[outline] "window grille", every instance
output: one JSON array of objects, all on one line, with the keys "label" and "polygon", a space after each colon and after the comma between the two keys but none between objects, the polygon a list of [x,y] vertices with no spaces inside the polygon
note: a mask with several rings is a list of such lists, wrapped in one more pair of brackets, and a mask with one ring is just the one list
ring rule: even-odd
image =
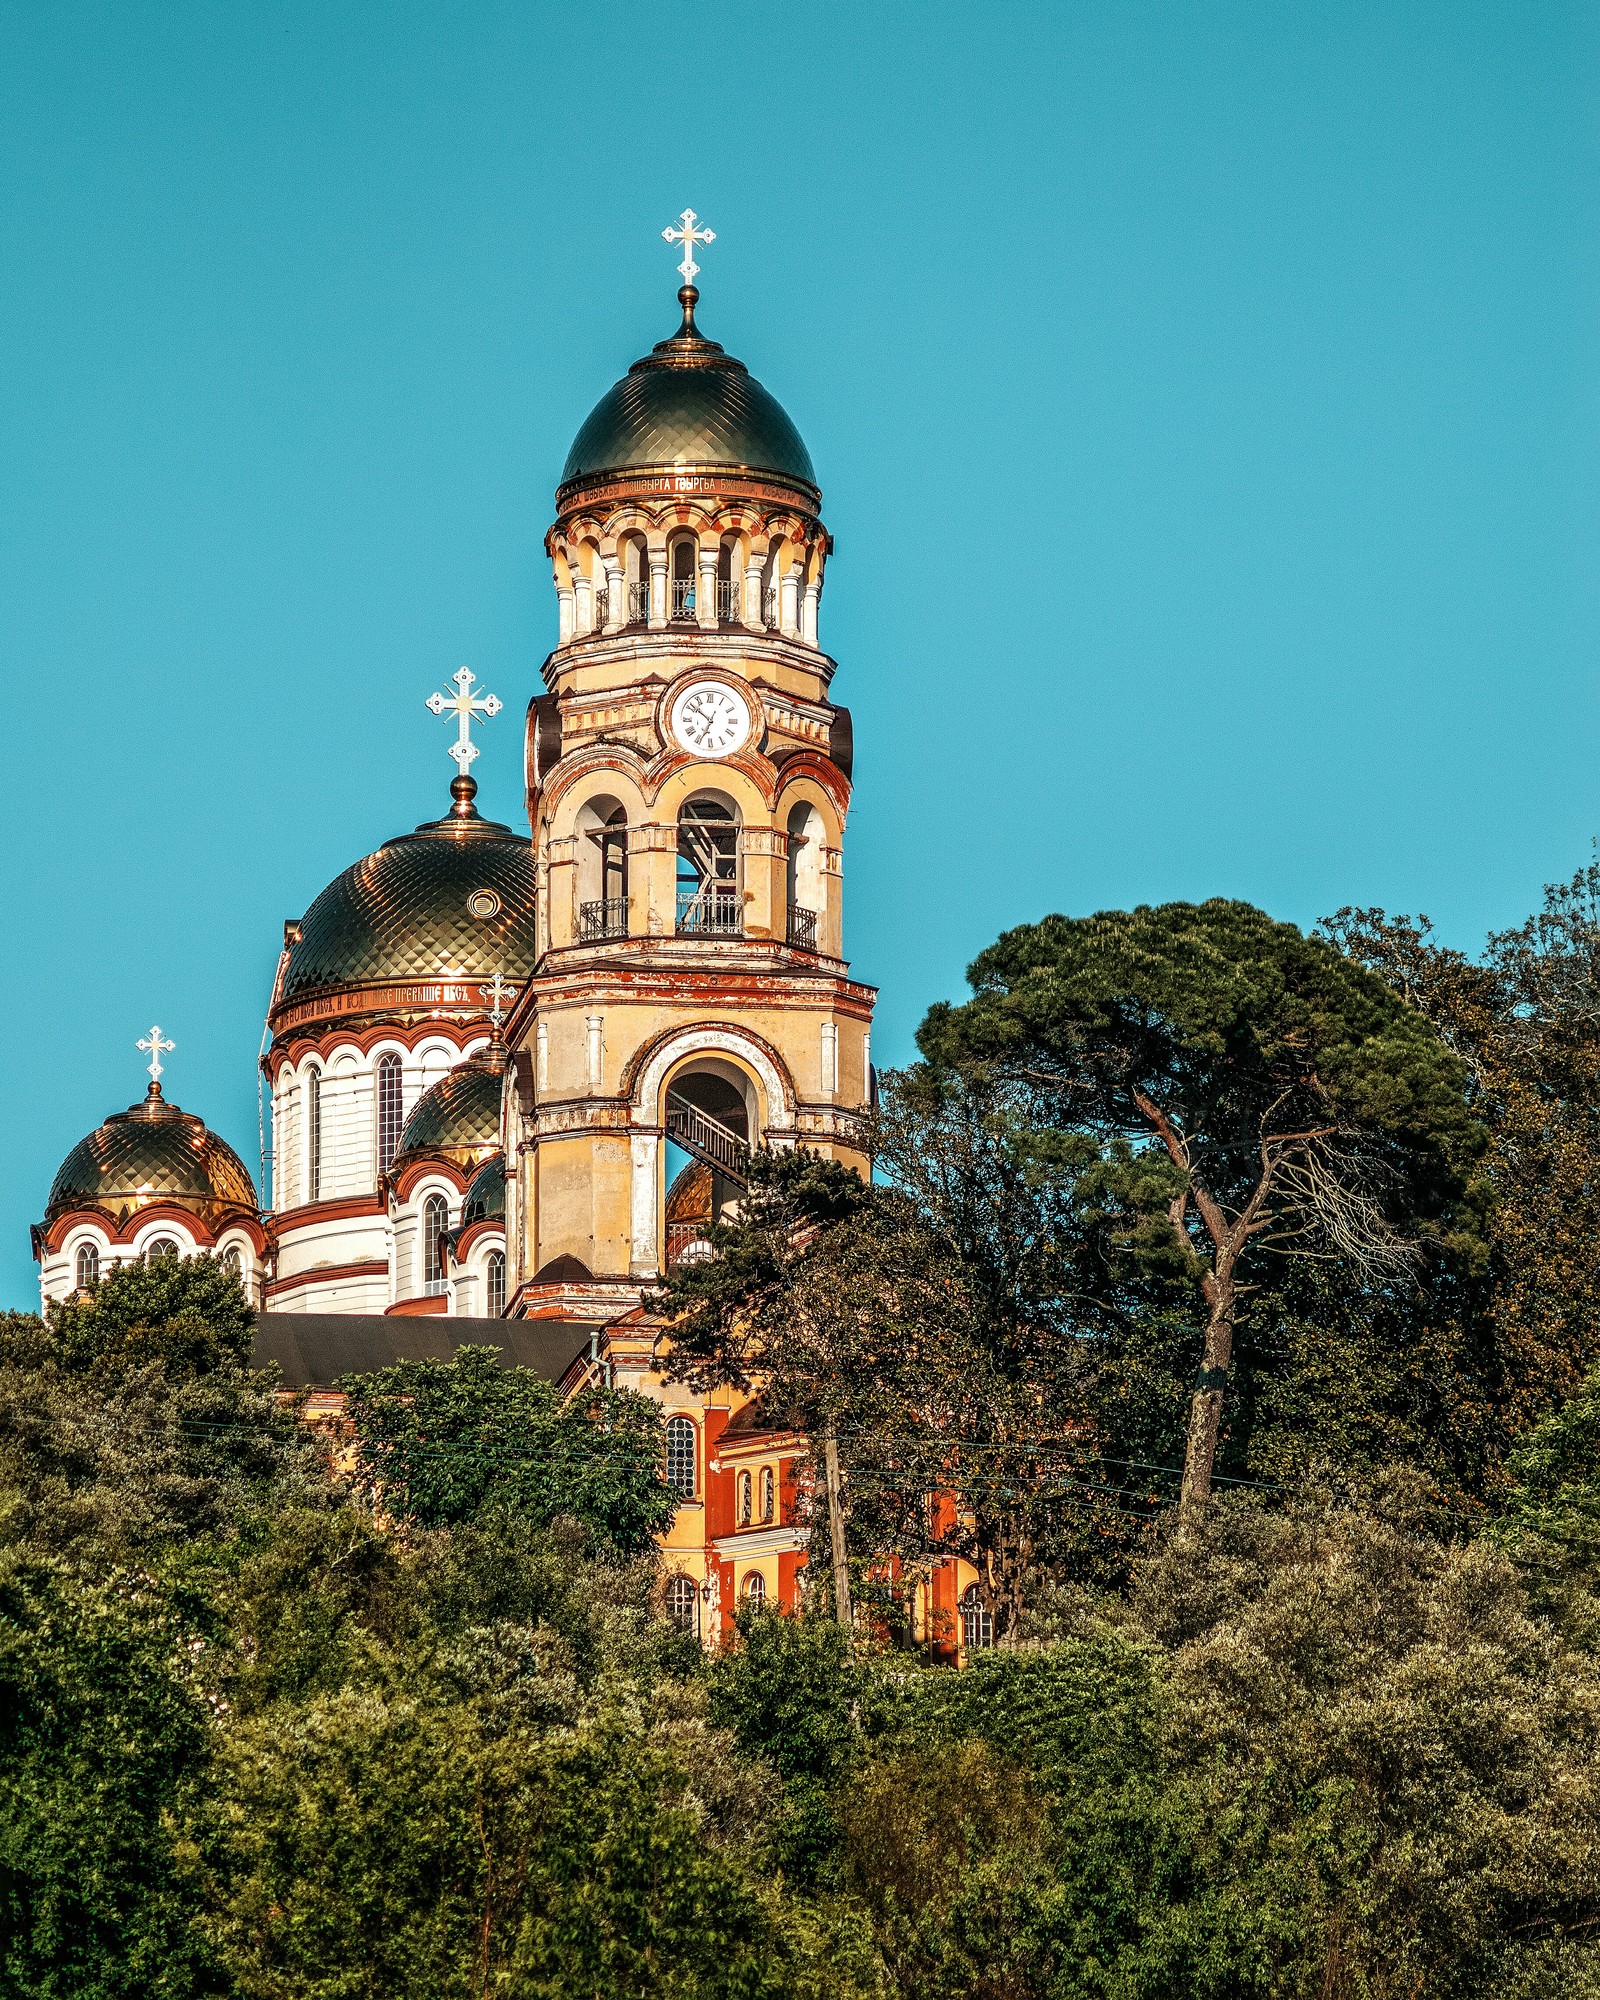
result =
[{"label": "window grille", "polygon": [[741,1471],[738,1476],[738,1525],[742,1527],[750,1525],[752,1518],[752,1483],[751,1474],[747,1471]]},{"label": "window grille", "polygon": [[491,1252],[487,1260],[486,1273],[487,1312],[489,1317],[498,1317],[504,1315],[506,1292],[506,1260],[501,1252]]},{"label": "window grille", "polygon": [[968,1652],[990,1647],[993,1643],[992,1615],[983,1602],[977,1584],[973,1583],[960,1598],[963,1646]]},{"label": "window grille", "polygon": [[446,1289],[443,1258],[445,1236],[448,1224],[448,1207],[444,1195],[432,1194],[424,1201],[422,1218],[424,1291],[430,1295],[442,1294]]},{"label": "window grille", "polygon": [[759,1571],[753,1571],[746,1580],[744,1594],[747,1605],[754,1609],[762,1609],[766,1600],[766,1585],[764,1575]]},{"label": "window grille", "polygon": [[78,1289],[89,1289],[98,1283],[100,1272],[100,1261],[98,1247],[92,1243],[85,1243],[77,1250],[75,1264],[75,1281]]},{"label": "window grille", "polygon": [[306,1085],[308,1163],[307,1170],[307,1199],[314,1202],[321,1198],[322,1165],[322,1136],[321,1073],[314,1066],[307,1074]]},{"label": "window grille", "polygon": [[699,1630],[699,1592],[693,1580],[684,1576],[675,1576],[668,1582],[665,1601],[667,1614],[674,1625],[682,1632],[693,1635]]},{"label": "window grille", "polygon": [[380,1173],[388,1172],[397,1150],[403,1125],[402,1061],[399,1055],[391,1052],[380,1057],[376,1070],[378,1137],[378,1165]]},{"label": "window grille", "polygon": [[675,1415],[667,1421],[666,1477],[668,1486],[682,1498],[692,1498],[696,1492],[697,1450],[696,1427],[690,1419]]},{"label": "window grille", "polygon": [[761,1518],[764,1523],[772,1523],[775,1518],[775,1475],[771,1466],[763,1469],[761,1476]]}]

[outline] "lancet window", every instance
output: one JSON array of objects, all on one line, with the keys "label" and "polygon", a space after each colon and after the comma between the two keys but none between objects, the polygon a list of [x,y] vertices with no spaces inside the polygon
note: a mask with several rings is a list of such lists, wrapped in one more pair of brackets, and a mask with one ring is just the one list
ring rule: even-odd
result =
[{"label": "lancet window", "polygon": [[380,1173],[387,1172],[392,1164],[403,1127],[402,1059],[397,1053],[389,1052],[380,1057],[376,1066],[377,1136],[378,1169]]},{"label": "lancet window", "polygon": [[993,1643],[993,1631],[992,1614],[984,1604],[977,1584],[973,1583],[961,1596],[959,1607],[961,1615],[963,1647],[969,1652],[990,1647]]},{"label": "lancet window", "polygon": [[767,1467],[761,1471],[761,1521],[768,1524],[774,1522],[776,1510],[776,1482],[773,1468]]},{"label": "lancet window", "polygon": [[313,1202],[320,1199],[323,1174],[322,1077],[318,1066],[312,1065],[306,1076],[307,1186],[307,1200]]},{"label": "lancet window", "polygon": [[448,1206],[444,1195],[435,1193],[425,1199],[422,1212],[422,1239],[424,1291],[431,1295],[442,1294],[446,1288],[444,1265],[445,1238],[448,1225]]},{"label": "lancet window", "polygon": [[90,1289],[98,1282],[100,1273],[100,1258],[97,1246],[91,1242],[82,1244],[76,1253],[75,1266],[75,1280],[77,1288],[81,1290]]},{"label": "lancet window", "polygon": [[750,1525],[752,1520],[752,1479],[749,1471],[741,1471],[738,1475],[737,1492],[738,1496],[737,1511],[738,1525],[742,1527]]},{"label": "lancet window", "polygon": [[498,1317],[504,1314],[506,1294],[506,1261],[503,1253],[496,1251],[490,1253],[486,1263],[486,1310],[489,1317]]}]

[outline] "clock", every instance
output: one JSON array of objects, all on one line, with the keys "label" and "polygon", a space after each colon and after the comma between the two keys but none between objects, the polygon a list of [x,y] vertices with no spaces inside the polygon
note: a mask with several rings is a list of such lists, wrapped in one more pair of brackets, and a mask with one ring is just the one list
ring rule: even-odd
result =
[{"label": "clock", "polygon": [[682,747],[701,756],[721,757],[733,754],[743,747],[752,732],[749,708],[731,688],[719,681],[705,680],[691,683],[675,697],[670,711],[670,732]]}]

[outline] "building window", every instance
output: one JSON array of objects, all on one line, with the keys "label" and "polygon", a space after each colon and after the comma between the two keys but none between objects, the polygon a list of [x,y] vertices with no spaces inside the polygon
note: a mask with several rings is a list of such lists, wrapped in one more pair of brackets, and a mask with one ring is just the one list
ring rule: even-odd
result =
[{"label": "building window", "polygon": [[444,1269],[444,1240],[448,1225],[448,1206],[444,1195],[435,1193],[428,1196],[423,1204],[422,1221],[424,1291],[430,1295],[442,1294],[446,1289]]},{"label": "building window", "polygon": [[741,1471],[738,1475],[737,1491],[738,1495],[737,1510],[738,1525],[742,1527],[750,1525],[752,1518],[752,1479],[749,1471]]},{"label": "building window", "polygon": [[313,1202],[321,1199],[322,1167],[322,1143],[321,1072],[313,1064],[306,1077],[307,1173],[307,1200]]},{"label": "building window", "polygon": [[158,1237],[148,1244],[144,1253],[147,1261],[159,1258],[178,1257],[180,1253],[178,1242],[170,1237]]},{"label": "building window", "polygon": [[774,1469],[766,1466],[761,1473],[761,1519],[763,1523],[771,1523],[775,1520],[776,1508],[776,1484]]},{"label": "building window", "polygon": [[992,1615],[983,1602],[977,1584],[973,1583],[961,1596],[960,1605],[963,1646],[968,1652],[990,1647],[993,1643]]},{"label": "building window", "polygon": [[506,1261],[503,1252],[491,1252],[486,1262],[486,1308],[488,1316],[497,1317],[504,1315],[506,1295]]},{"label": "building window", "polygon": [[747,1577],[744,1588],[745,1603],[752,1609],[759,1609],[764,1606],[766,1599],[766,1585],[764,1575],[758,1571],[754,1571]]},{"label": "building window", "polygon": [[221,1253],[220,1262],[233,1278],[244,1288],[245,1278],[241,1249],[236,1245],[231,1245]]},{"label": "building window", "polygon": [[91,1242],[82,1244],[77,1251],[75,1262],[75,1280],[78,1290],[92,1289],[98,1282],[100,1273],[100,1258],[97,1246]]},{"label": "building window", "polygon": [[696,1427],[689,1418],[674,1415],[667,1423],[666,1476],[668,1487],[682,1498],[693,1498],[696,1491],[697,1451]]},{"label": "building window", "polygon": [[388,1171],[395,1155],[403,1126],[402,1093],[402,1061],[398,1054],[391,1052],[380,1057],[376,1067],[378,1169],[381,1174]]},{"label": "building window", "polygon": [[681,1575],[671,1578],[667,1586],[665,1601],[667,1614],[672,1623],[682,1632],[692,1635],[697,1633],[699,1622],[699,1592],[692,1579]]}]

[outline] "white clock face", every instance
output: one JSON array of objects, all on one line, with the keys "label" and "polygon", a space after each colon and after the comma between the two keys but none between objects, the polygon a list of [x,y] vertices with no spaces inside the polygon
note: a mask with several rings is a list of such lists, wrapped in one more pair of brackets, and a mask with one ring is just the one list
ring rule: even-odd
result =
[{"label": "white clock face", "polygon": [[700,755],[719,758],[742,749],[750,734],[750,716],[746,704],[726,685],[711,680],[689,684],[672,702],[671,727],[674,737],[684,748]]}]

